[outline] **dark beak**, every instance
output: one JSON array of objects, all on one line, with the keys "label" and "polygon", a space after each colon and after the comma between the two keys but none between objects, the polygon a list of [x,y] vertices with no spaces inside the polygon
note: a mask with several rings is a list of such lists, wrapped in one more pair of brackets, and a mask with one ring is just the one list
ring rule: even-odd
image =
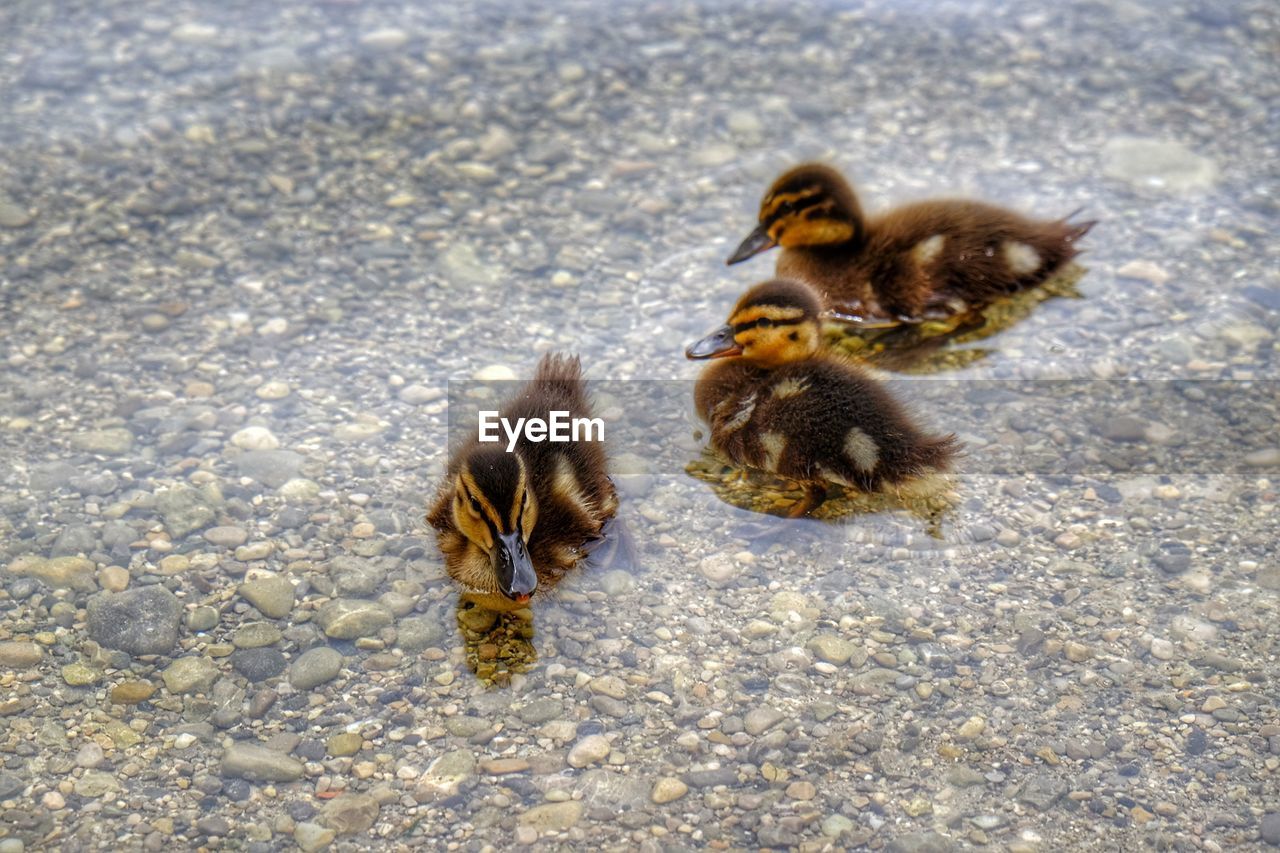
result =
[{"label": "dark beak", "polygon": [[517,530],[509,534],[498,534],[494,555],[494,566],[501,592],[510,599],[519,603],[527,603],[537,587],[537,576],[524,544]]},{"label": "dark beak", "polygon": [[733,327],[729,325],[724,325],[710,334],[690,345],[686,349],[686,358],[693,360],[709,359],[736,356],[742,354],[742,347],[735,341]]},{"label": "dark beak", "polygon": [[762,223],[754,229],[726,261],[727,265],[735,264],[745,260],[761,252],[774,247],[776,243]]}]

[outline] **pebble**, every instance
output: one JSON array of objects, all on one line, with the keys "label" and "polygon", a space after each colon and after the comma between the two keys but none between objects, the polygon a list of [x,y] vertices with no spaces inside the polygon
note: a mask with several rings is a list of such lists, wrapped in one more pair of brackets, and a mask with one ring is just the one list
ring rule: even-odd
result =
[{"label": "pebble", "polygon": [[372,827],[376,821],[380,810],[380,804],[373,796],[363,793],[344,793],[330,801],[321,811],[321,822],[331,828],[340,836],[356,835],[365,831]]},{"label": "pebble", "polygon": [[75,449],[83,452],[114,456],[125,454],[133,448],[134,436],[132,432],[124,428],[109,428],[111,429],[94,430],[73,434],[70,440],[71,446]]},{"label": "pebble", "polygon": [[312,822],[303,821],[296,824],[293,830],[293,839],[300,849],[306,853],[315,853],[329,847],[336,838],[336,833],[331,829]]},{"label": "pebble", "polygon": [[162,678],[168,691],[175,694],[200,693],[208,694],[220,672],[217,665],[210,659],[201,655],[179,657],[162,672]]},{"label": "pebble", "polygon": [[0,643],[0,669],[6,668],[15,669],[27,669],[39,665],[44,655],[42,648],[33,642],[21,641],[5,641]]},{"label": "pebble", "polygon": [[820,659],[836,665],[842,665],[848,662],[858,648],[857,644],[842,637],[830,634],[822,634],[813,638],[809,643],[809,647]]},{"label": "pebble", "polygon": [[495,381],[511,381],[517,378],[515,372],[509,366],[498,364],[492,364],[481,368],[474,372],[471,377],[473,380],[485,382]]},{"label": "pebble", "polygon": [[585,803],[576,799],[562,802],[548,803],[532,807],[517,818],[517,823],[521,826],[530,828],[540,832],[568,830],[577,824],[585,812]]},{"label": "pebble", "polygon": [[239,649],[252,649],[274,645],[282,640],[282,632],[274,625],[264,622],[249,622],[236,629],[231,638],[234,646]]},{"label": "pebble", "polygon": [[798,780],[788,785],[785,792],[788,797],[795,800],[805,801],[812,800],[817,794],[816,786],[812,783],[806,780]]},{"label": "pebble", "polygon": [[183,606],[178,598],[163,586],[153,585],[114,593],[100,593],[90,598],[87,607],[89,637],[107,649],[116,649],[132,655],[168,654],[177,642]]},{"label": "pebble", "polygon": [[47,559],[32,555],[25,555],[16,558],[7,565],[8,573],[19,576],[32,577],[40,580],[54,589],[70,589],[82,592],[91,592],[97,589],[95,564],[86,558],[79,556],[64,556]]},{"label": "pebble", "polygon": [[274,619],[281,619],[289,615],[295,603],[296,593],[294,583],[286,577],[279,575],[265,575],[245,582],[238,587],[237,592],[258,610],[263,616]]},{"label": "pebble", "polygon": [[279,650],[270,648],[250,648],[248,649],[239,649],[230,656],[233,668],[251,683],[257,683],[278,676],[286,668],[286,659]]},{"label": "pebble", "polygon": [[328,637],[339,639],[353,639],[372,636],[382,629],[392,624],[393,618],[391,613],[384,605],[374,602],[355,599],[334,599],[321,607],[316,616],[316,621]]},{"label": "pebble", "polygon": [[0,227],[17,229],[27,226],[33,220],[26,210],[6,195],[0,192]]},{"label": "pebble", "polygon": [[362,46],[384,52],[389,52],[397,50],[405,45],[409,40],[409,34],[400,28],[387,27],[374,30],[361,35],[359,41]]},{"label": "pebble", "polygon": [[780,711],[768,706],[762,706],[753,709],[746,714],[744,720],[744,728],[747,733],[753,736],[759,736],[783,720],[784,716]]},{"label": "pebble", "polygon": [[1270,845],[1280,847],[1280,811],[1268,813],[1264,815],[1260,823],[1260,829],[1261,839],[1266,843]]},{"label": "pebble", "polygon": [[[292,390],[288,383],[280,380],[270,380],[259,386],[255,391],[255,395],[262,400],[271,401],[275,401],[283,399],[291,394]],[[258,449],[275,449],[273,448],[255,448]]]},{"label": "pebble", "polygon": [[255,782],[290,782],[301,778],[304,773],[304,765],[299,761],[287,755],[260,745],[241,741],[233,744],[224,754],[221,766],[221,771],[223,775]]},{"label": "pebble", "polygon": [[982,734],[985,730],[986,726],[985,718],[975,715],[970,717],[957,729],[956,734],[957,738],[964,740],[971,740]]},{"label": "pebble", "polygon": [[659,779],[654,785],[649,798],[656,804],[663,804],[680,799],[687,793],[688,787],[681,779],[668,776]]},{"label": "pebble", "polygon": [[81,662],[75,662],[61,667],[61,674],[65,683],[73,687],[86,686],[97,683],[103,676],[102,672]]},{"label": "pebble", "polygon": [[1161,638],[1154,638],[1151,642],[1150,652],[1153,657],[1159,660],[1170,660],[1174,657],[1175,649],[1174,645],[1171,641]]},{"label": "pebble", "polygon": [[128,680],[113,686],[110,692],[110,698],[113,703],[124,705],[134,705],[146,701],[152,697],[156,691],[156,685],[149,681],[139,680]]},{"label": "pebble", "polygon": [[410,384],[401,388],[397,395],[400,400],[410,405],[422,405],[433,402],[443,397],[444,393],[441,389],[415,384]]},{"label": "pebble", "polygon": [[206,529],[202,535],[206,541],[215,546],[225,548],[233,548],[244,544],[248,537],[248,532],[241,528],[232,526],[216,526]]},{"label": "pebble", "polygon": [[1208,158],[1194,153],[1179,141],[1136,137],[1121,136],[1110,139],[1101,147],[1102,173],[1108,177],[1119,179],[1139,188],[1172,193],[1203,191],[1211,188],[1217,183],[1218,171],[1216,164]]},{"label": "pebble", "polygon": [[1271,447],[1273,448],[1266,448],[1251,452],[1244,457],[1244,465],[1251,467],[1271,467],[1280,466],[1280,448]]},{"label": "pebble", "polygon": [[609,755],[611,748],[609,741],[602,735],[588,735],[572,747],[567,756],[567,761],[570,766],[576,768],[582,768],[602,760]]},{"label": "pebble", "polygon": [[255,451],[269,451],[279,449],[280,441],[269,429],[259,426],[249,426],[239,430],[232,435],[230,440],[233,445],[244,450]]},{"label": "pebble", "polygon": [[108,592],[121,592],[128,588],[131,578],[129,571],[119,566],[105,566],[98,575],[98,580],[101,587]]},{"label": "pebble", "polygon": [[295,659],[290,667],[289,680],[293,687],[300,690],[308,690],[332,680],[340,674],[343,662],[343,655],[335,649],[327,646],[322,646],[310,649]]}]

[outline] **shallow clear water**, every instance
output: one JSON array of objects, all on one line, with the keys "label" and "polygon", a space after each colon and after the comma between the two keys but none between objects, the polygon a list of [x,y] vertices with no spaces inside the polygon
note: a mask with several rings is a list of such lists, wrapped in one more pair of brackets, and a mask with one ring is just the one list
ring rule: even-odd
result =
[{"label": "shallow clear water", "polygon": [[[0,680],[0,849],[315,846],[334,832],[348,849],[449,841],[465,849],[591,843],[610,848],[880,847],[913,851],[991,844],[1013,849],[1262,844],[1280,838],[1280,715],[1277,711],[1277,351],[1275,11],[1269,3],[975,3],[557,4],[234,3],[112,5],[15,3],[0,10],[0,453],[0,645]],[[1051,218],[1079,209],[1095,220],[1075,298],[1052,298],[939,371],[895,376],[894,388],[934,430],[956,432],[968,451],[937,519],[895,509],[767,527],[709,485],[687,393],[698,370],[682,347],[720,322],[741,290],[772,273],[773,256],[725,268],[772,176],[803,158],[840,165],[870,211],[930,196],[968,195]],[[584,569],[534,609],[534,665],[499,688],[476,681],[455,621],[456,596],[421,517],[446,466],[452,398],[500,366],[522,376],[550,349],[575,350],[594,380],[639,570]],[[175,647],[159,656],[103,651],[85,607],[93,593],[167,586],[183,612]],[[342,639],[323,607],[333,598],[380,602],[391,623]],[[237,590],[244,580],[289,577],[296,600],[273,619]],[[343,654],[341,674],[316,686],[294,687],[302,651],[327,644]],[[270,770],[246,770],[234,744],[268,744]],[[141,705],[112,700],[124,681],[156,685]],[[207,680],[176,681],[175,659],[200,660]],[[282,634],[248,655],[259,620]]]}]

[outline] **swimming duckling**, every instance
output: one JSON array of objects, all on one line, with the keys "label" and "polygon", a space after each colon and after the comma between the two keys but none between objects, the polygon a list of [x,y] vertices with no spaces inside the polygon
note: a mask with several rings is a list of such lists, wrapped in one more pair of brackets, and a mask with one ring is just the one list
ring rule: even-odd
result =
[{"label": "swimming duckling", "polygon": [[932,436],[921,431],[884,387],[842,356],[821,352],[820,299],[813,289],[798,281],[776,280],[756,285],[740,298],[726,325],[686,348],[689,359],[729,359],[707,366],[695,387],[695,406],[700,417],[710,425],[711,444],[733,463],[761,469],[806,484],[806,496],[791,512],[792,517],[807,514],[824,501],[828,482],[871,492],[948,468],[958,448],[954,436]]},{"label": "swimming duckling", "polygon": [[822,164],[805,164],[789,170],[775,181],[761,202],[758,226],[726,261],[733,265],[775,246],[783,246],[775,274],[807,282],[818,290],[833,319],[877,327],[939,319],[976,309],[1003,295],[1030,288],[1046,280],[1079,252],[1074,245],[1096,222],[1037,221],[988,204],[962,200],[936,200],[909,204],[866,220],[854,191],[838,171]]},{"label": "swimming duckling", "polygon": [[[590,549],[617,510],[618,500],[607,472],[605,452],[602,441],[531,442],[523,432],[511,453],[504,444],[490,445],[473,440],[451,459],[447,477],[426,520],[435,528],[449,575],[461,585],[464,597],[492,610],[513,610],[527,606],[537,589],[553,587]],[[501,409],[500,417],[513,424],[520,418],[550,420],[550,411],[567,412],[570,419],[590,417],[591,408],[582,379],[579,358],[550,353],[541,360],[531,381]]]}]

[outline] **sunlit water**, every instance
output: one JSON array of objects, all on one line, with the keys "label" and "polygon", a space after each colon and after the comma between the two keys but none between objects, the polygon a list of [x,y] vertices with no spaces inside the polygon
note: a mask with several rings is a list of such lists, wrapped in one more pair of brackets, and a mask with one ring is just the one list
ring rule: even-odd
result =
[{"label": "sunlit water", "polygon": [[[65,531],[87,526],[89,558],[222,611],[216,628],[181,631],[181,650],[200,656],[257,616],[233,594],[244,573],[281,572],[298,582],[298,603],[278,627],[304,626],[335,588],[333,557],[388,560],[372,599],[399,581],[417,585],[415,612],[438,624],[427,645],[367,666],[378,645],[329,640],[347,656],[340,681],[296,693],[281,680],[276,708],[174,747],[174,735],[211,713],[194,695],[123,707],[105,698],[124,673],[115,660],[95,686],[69,687],[60,668],[86,652],[82,589],[0,596],[0,640],[50,632],[43,662],[6,678],[17,702],[0,720],[2,846],[230,844],[210,814],[265,850],[294,844],[333,790],[378,795],[376,823],[349,836],[357,847],[447,838],[473,849],[521,842],[733,847],[943,843],[1043,847],[1256,843],[1280,809],[1276,705],[1276,252],[1275,10],[1269,4],[701,3],[421,6],[334,3],[94,5],[17,3],[0,10],[0,331],[6,363],[0,383],[0,531],[7,560],[75,552]],[[840,165],[872,211],[917,198],[964,194],[1051,218],[1082,208],[1094,220],[1075,297],[1051,299],[938,369],[895,376],[893,388],[933,430],[957,433],[967,449],[938,518],[891,508],[824,521],[772,522],[688,470],[712,472],[687,395],[700,366],[683,360],[684,345],[720,323],[744,287],[771,275],[773,256],[725,268],[772,176],[803,158]],[[577,351],[596,386],[638,569],[585,569],[535,605],[531,660],[499,689],[475,680],[454,617],[456,597],[421,518],[445,468],[453,395],[485,367],[527,376],[541,351]],[[197,791],[187,777],[219,773],[226,738],[262,741],[283,730],[321,741],[348,729],[366,733],[357,756],[312,755],[303,781]],[[273,548],[247,562],[195,533],[166,542],[153,495],[183,483],[221,491],[218,520]],[[317,489],[289,499],[247,468],[230,437],[245,426],[267,427]],[[72,757],[111,720],[138,721],[139,744],[108,739],[104,765],[118,788],[97,796]],[[565,755],[593,733],[610,738],[610,753],[580,768]],[[85,433],[124,427],[133,439],[119,451],[81,440]],[[659,804],[650,795],[661,777],[681,777],[689,793]],[[290,661],[318,638],[301,629],[276,645]],[[142,545],[106,542],[105,523],[128,522]],[[449,786],[436,778],[461,750],[475,762]],[[60,462],[91,481],[42,486]],[[482,769],[494,757],[526,762],[509,776]],[[198,568],[172,576],[159,567],[174,552]],[[129,664],[159,685],[164,659]],[[216,657],[224,681],[260,691]]]}]

